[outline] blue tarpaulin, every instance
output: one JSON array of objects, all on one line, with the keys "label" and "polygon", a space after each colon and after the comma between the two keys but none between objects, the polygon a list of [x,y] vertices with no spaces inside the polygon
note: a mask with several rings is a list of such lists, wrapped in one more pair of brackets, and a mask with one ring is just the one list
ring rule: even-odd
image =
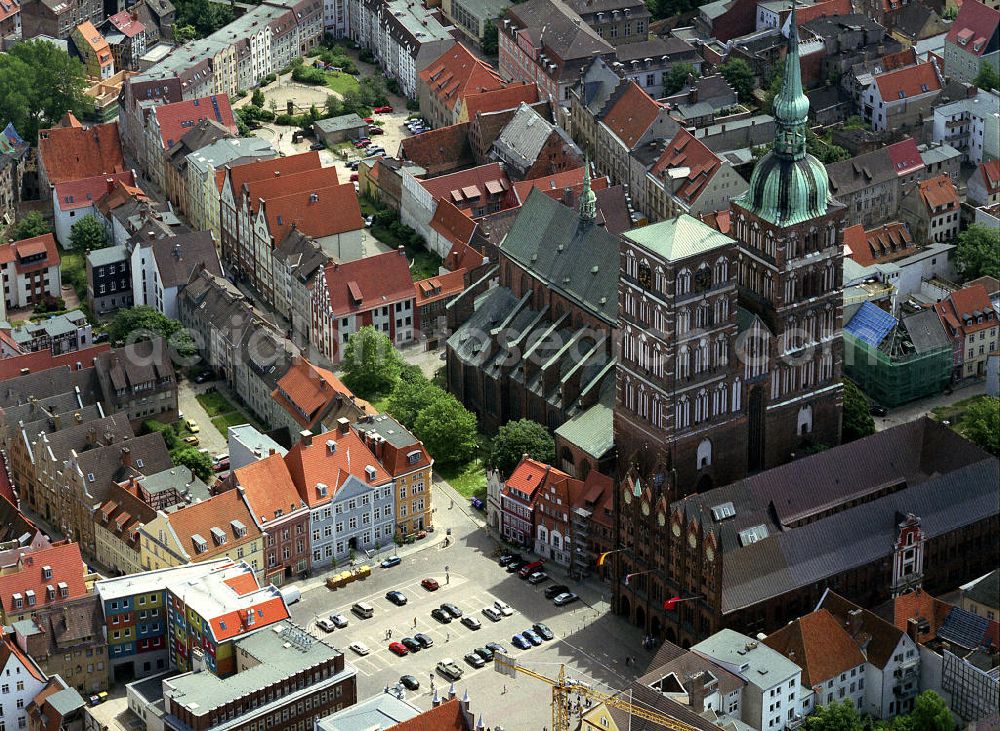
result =
[{"label": "blue tarpaulin", "polygon": [[844,327],[846,332],[876,348],[893,329],[898,323],[897,319],[871,302],[864,302],[849,322]]}]

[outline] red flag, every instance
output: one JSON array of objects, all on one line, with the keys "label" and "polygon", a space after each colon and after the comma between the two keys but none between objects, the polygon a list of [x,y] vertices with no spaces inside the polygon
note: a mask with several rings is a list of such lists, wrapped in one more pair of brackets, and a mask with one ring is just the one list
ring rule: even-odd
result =
[{"label": "red flag", "polygon": [[664,602],[663,607],[666,611],[672,611],[675,609],[675,605],[682,600],[680,596],[676,596],[669,599]]},{"label": "red flag", "polygon": [[595,565],[599,568],[603,566],[605,562],[606,558],[611,552],[602,552],[599,556]]}]

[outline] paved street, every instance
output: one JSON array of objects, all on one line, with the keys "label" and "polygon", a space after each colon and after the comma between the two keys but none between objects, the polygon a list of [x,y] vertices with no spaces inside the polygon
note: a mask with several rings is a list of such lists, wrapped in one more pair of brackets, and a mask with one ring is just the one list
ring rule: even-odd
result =
[{"label": "paved street", "polygon": [[196,394],[203,393],[214,384],[210,382],[203,384],[195,384],[188,379],[181,379],[178,385],[178,408],[183,413],[184,419],[195,419],[200,429],[198,436],[200,441],[199,448],[206,448],[212,456],[223,453],[228,451],[227,440],[214,426],[205,410],[196,398]]},{"label": "paved street", "polygon": [[941,394],[922,399],[891,409],[885,417],[874,417],[876,430],[879,431],[908,422],[916,420],[927,414],[936,407],[948,405],[979,395],[985,394],[985,381],[977,381],[955,389],[951,394]]},{"label": "paved street", "polygon": [[[416,693],[407,692],[407,699],[422,708],[430,707],[433,689],[446,694],[450,682],[433,672],[437,663],[445,657],[453,658],[465,672],[456,686],[459,696],[468,689],[476,711],[486,711],[486,724],[503,723],[507,729],[541,729],[551,724],[550,688],[543,682],[521,677],[514,679],[495,674],[492,662],[477,671],[463,661],[464,654],[495,640],[535,670],[554,677],[564,662],[571,676],[583,678],[608,690],[623,687],[632,670],[623,663],[626,652],[638,656],[642,668],[649,653],[641,649],[639,631],[607,613],[607,596],[601,596],[602,585],[567,581],[561,571],[553,568],[557,583],[565,583],[582,596],[583,601],[561,609],[542,595],[552,581],[533,587],[498,566],[492,554],[497,545],[480,527],[477,516],[458,500],[450,507],[452,491],[438,483],[434,489],[436,533],[426,540],[436,542],[406,547],[402,565],[389,569],[374,568],[372,577],[331,592],[319,577],[303,584],[302,600],[291,608],[293,618],[322,640],[344,651],[349,661],[359,670],[359,698],[367,697],[395,684],[402,673],[415,675],[422,685]],[[545,622],[557,637],[532,650],[515,650],[510,637],[537,622]],[[448,601],[482,622],[482,629],[473,632],[456,621],[444,625],[430,617],[430,610]],[[434,647],[400,658],[388,651],[388,643],[421,631],[433,638]],[[340,612],[349,618],[349,627],[327,634],[315,626],[315,619]],[[480,612],[497,598],[509,604],[516,613],[494,624]],[[375,617],[364,621],[350,612],[351,604],[363,600],[375,606]],[[402,590],[409,602],[398,608],[385,599],[386,591]],[[372,652],[363,658],[347,648],[353,642],[364,642]],[[431,593],[419,585],[424,577],[436,578],[442,587]],[[451,545],[444,548],[442,534],[452,526]],[[386,640],[386,630],[392,630],[392,640]]]}]

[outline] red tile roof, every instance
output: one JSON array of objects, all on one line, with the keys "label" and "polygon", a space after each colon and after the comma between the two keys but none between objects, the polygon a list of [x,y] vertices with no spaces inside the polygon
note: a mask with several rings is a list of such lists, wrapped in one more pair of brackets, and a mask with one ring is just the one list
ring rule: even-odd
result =
[{"label": "red tile roof", "polygon": [[413,286],[408,263],[403,250],[383,253],[346,263],[330,262],[325,269],[326,286],[328,291],[330,312],[335,317],[368,310],[413,298]]},{"label": "red tile roof", "polygon": [[[567,187],[573,189],[574,193],[578,193],[582,186],[584,167],[580,167],[540,178],[513,183],[514,199],[517,205],[523,205],[532,189],[538,188],[554,199],[560,199]],[[594,191],[602,190],[610,186],[607,176],[593,177],[590,185]]]},{"label": "red tile roof", "polygon": [[[229,586],[237,595],[241,596],[252,593],[260,588],[255,576],[252,572],[246,572],[227,578],[222,582]],[[280,455],[273,455],[280,461],[281,461]]]},{"label": "red tile roof", "polygon": [[306,235],[316,238],[326,237],[363,229],[364,224],[357,195],[352,182],[308,190],[269,199],[265,203],[265,211],[269,230],[276,245],[282,241],[293,225]]},{"label": "red tile roof", "polygon": [[919,634],[917,641],[922,644],[934,640],[938,629],[954,606],[947,603],[920,589],[897,596],[892,602],[893,616],[893,623],[896,628],[904,632],[908,631],[908,623],[910,619],[923,619],[927,621],[929,631]]},{"label": "red tile roof", "polygon": [[526,456],[522,459],[506,481],[503,490],[505,492],[514,489],[526,494],[533,500],[539,488],[552,480],[569,479],[569,475],[555,468]]},{"label": "red tile roof", "polygon": [[675,196],[689,205],[693,204],[704,190],[711,179],[722,166],[722,160],[686,130],[681,128],[649,171],[653,176],[664,181],[668,191],[671,191],[671,181],[667,181],[668,171],[683,168],[689,169],[681,184],[672,192]]},{"label": "red tile roof", "polygon": [[994,159],[980,164],[980,168],[985,186],[989,195],[993,195],[1000,192],[1000,159]]},{"label": "red tile roof", "polygon": [[801,27],[805,23],[818,18],[833,16],[847,15],[853,12],[851,0],[827,0],[824,2],[818,2],[811,5],[804,5],[797,8],[796,17],[797,26]]},{"label": "red tile roof", "polygon": [[80,127],[58,127],[39,131],[38,154],[50,184],[74,180],[126,170],[123,156],[117,121],[109,124],[96,125],[87,129]]},{"label": "red tile roof", "polygon": [[477,114],[508,110],[518,108],[521,103],[532,104],[538,102],[538,90],[535,83],[516,82],[509,85],[505,88],[479,93],[465,95],[464,103],[464,114],[470,120],[474,120]]},{"label": "red tile roof", "polygon": [[100,198],[114,189],[114,182],[119,181],[134,187],[135,181],[132,171],[125,171],[60,183],[55,186],[55,199],[60,210],[66,211],[95,205]]},{"label": "red tile roof", "polygon": [[233,472],[235,482],[243,488],[247,500],[256,518],[266,529],[267,523],[288,515],[303,507],[302,503],[281,454],[276,453],[238,469]]},{"label": "red tile roof", "polygon": [[[253,604],[250,608],[233,611],[216,617],[207,618],[209,626],[216,641],[220,642],[228,640],[248,632],[260,629],[289,618],[287,606],[281,596],[273,596],[265,601]],[[247,612],[253,612],[255,616],[252,622],[248,621]]]},{"label": "red tile roof", "polygon": [[888,146],[887,151],[893,164],[896,174],[901,177],[923,169],[924,164],[917,147],[916,142],[911,136],[901,141]]},{"label": "red tile roof", "polygon": [[430,223],[431,228],[454,245],[461,244],[468,244],[471,240],[477,226],[476,222],[453,204],[446,198],[440,198],[436,209]]},{"label": "red tile roof", "polygon": [[470,189],[475,188],[475,194],[480,200],[489,195],[497,195],[510,189],[510,182],[500,163],[494,162],[453,173],[420,181],[421,186],[436,199],[448,199],[459,208],[472,206],[466,191],[472,193]]},{"label": "red tile roof", "polygon": [[449,110],[454,110],[456,103],[467,94],[478,93],[500,89],[505,85],[498,73],[488,64],[476,57],[460,43],[457,43],[418,73],[418,77],[425,83],[432,94]]},{"label": "red tile roof", "polygon": [[20,2],[17,0],[0,0],[0,21],[5,20],[20,11]]},{"label": "red tile roof", "polygon": [[[17,272],[22,274],[49,267],[60,267],[60,259],[54,237],[50,232],[39,236],[11,243],[0,245],[0,266],[10,263],[14,264]],[[24,259],[44,253],[44,257],[36,261],[26,262]]]},{"label": "red tile roof", "polygon": [[982,55],[990,46],[989,41],[997,34],[1000,23],[1000,11],[995,10],[976,0],[967,0],[962,5],[946,37],[946,42],[952,44],[968,53],[978,57]]},{"label": "red tile roof", "polygon": [[882,61],[881,66],[884,71],[889,71],[917,64],[919,60],[913,47],[908,47],[896,52],[887,54],[882,57]]},{"label": "red tile roof", "polygon": [[827,609],[819,609],[795,620],[769,635],[763,640],[764,644],[787,657],[802,668],[802,684],[807,687],[814,687],[836,677],[842,673],[865,663],[865,658],[857,644]]},{"label": "red tile roof", "polygon": [[[199,503],[195,503],[166,514],[166,518],[181,547],[190,557],[192,561],[203,561],[225,553],[237,546],[258,540],[262,534],[238,490],[230,490],[211,497]],[[213,527],[222,530],[226,537],[226,542],[220,545],[214,540],[211,531]],[[234,519],[242,522],[246,529],[246,535],[242,537],[236,535],[235,530],[231,523]],[[207,542],[207,550],[199,553],[193,538],[197,533]]]},{"label": "red tile roof", "polygon": [[256,161],[230,167],[226,166],[234,195],[238,196],[244,184],[293,174],[323,167],[318,151],[311,151],[301,154]]},{"label": "red tile roof", "polygon": [[719,231],[724,234],[728,234],[731,228],[731,219],[729,210],[703,214],[701,217],[702,222]]},{"label": "red tile roof", "polygon": [[312,428],[326,414],[327,408],[337,397],[351,401],[359,406],[362,411],[371,411],[372,407],[366,401],[359,399],[331,372],[317,366],[302,358],[296,358],[286,374],[277,383],[278,388],[272,393],[272,397],[280,405],[303,427]]},{"label": "red tile roof", "polygon": [[935,310],[949,333],[959,333],[966,335],[997,325],[997,317],[985,287],[981,284],[975,284],[952,292],[949,296],[934,305]]},{"label": "red tile roof", "polygon": [[157,106],[152,109],[158,120],[161,143],[165,149],[170,148],[199,122],[206,119],[216,121],[235,135],[238,130],[230,103],[227,95],[220,94]]},{"label": "red tile roof", "polygon": [[464,270],[458,270],[424,279],[414,283],[416,298],[416,306],[418,307],[458,295],[465,289]]},{"label": "red tile roof", "polygon": [[918,185],[920,194],[931,215],[939,215],[958,208],[960,203],[956,189],[949,175],[943,173],[927,180],[920,181]]},{"label": "red tile roof", "polygon": [[132,38],[145,30],[145,26],[128,10],[124,10],[108,17],[108,21],[127,37]]},{"label": "red tile roof", "polygon": [[78,25],[76,29],[78,34],[84,40],[94,53],[101,67],[113,61],[113,57],[110,51],[109,45],[103,36],[89,20]]},{"label": "red tile roof", "polygon": [[[337,491],[351,475],[372,486],[381,486],[393,480],[354,430],[348,429],[346,434],[335,430],[312,436],[308,446],[300,439],[289,451],[284,458],[293,482],[300,496],[311,508],[328,503]],[[375,468],[374,479],[369,482],[366,472],[367,465]],[[326,495],[321,495],[316,486],[321,483],[327,486]],[[326,444],[332,440],[335,445],[333,450]]]},{"label": "red tile roof", "polygon": [[[59,367],[74,367],[78,361],[85,367],[91,367],[95,358],[100,354],[109,350],[110,346],[107,342],[76,351],[55,355],[49,350],[38,351],[8,358],[0,359],[0,381],[18,376],[24,368],[33,373]],[[0,253],[4,248],[0,247]]]},{"label": "red tile roof", "polygon": [[283,196],[337,185],[339,181],[335,167],[322,168],[318,167],[309,169],[264,177],[258,180],[246,181],[236,191],[247,197],[252,212],[256,213],[259,207],[261,198],[265,201]]},{"label": "red tile roof", "polygon": [[392,731],[472,731],[471,727],[466,724],[464,714],[458,699],[452,699],[444,702],[438,706],[424,712],[419,715],[388,728]]},{"label": "red tile roof", "polygon": [[850,258],[862,266],[866,266],[893,261],[914,253],[915,249],[914,241],[907,224],[900,222],[893,222],[871,230],[866,230],[859,224],[844,230],[844,242],[851,250]]},{"label": "red tile roof", "polygon": [[468,270],[476,269],[486,261],[486,257],[472,246],[468,244],[460,243],[455,243],[445,258],[442,265],[451,271]]},{"label": "red tile roof", "polygon": [[400,143],[400,157],[418,164],[431,174],[438,170],[453,170],[473,163],[473,156],[468,137],[469,129],[469,121],[428,131],[422,134],[404,138]]},{"label": "red tile roof", "polygon": [[874,78],[881,98],[886,103],[907,98],[912,98],[929,92],[940,91],[941,87],[936,71],[931,63],[924,63],[881,74]]},{"label": "red tile roof", "polygon": [[[29,614],[38,609],[52,606],[85,596],[88,591],[84,579],[86,568],[77,543],[64,543],[48,548],[22,554],[14,571],[0,577],[0,605],[8,618],[12,615]],[[14,593],[21,595],[22,608],[14,608]],[[28,595],[29,590],[35,593],[35,605],[31,606]],[[66,585],[67,595],[62,597],[62,585]],[[52,570],[46,577],[46,567]],[[54,591],[49,593],[50,585]]]},{"label": "red tile roof", "polygon": [[0,499],[6,500],[16,509],[18,501],[11,482],[6,464],[6,460],[0,458]]},{"label": "red tile roof", "polygon": [[605,115],[602,121],[630,150],[636,146],[643,135],[655,121],[663,106],[654,100],[632,80],[625,91]]}]

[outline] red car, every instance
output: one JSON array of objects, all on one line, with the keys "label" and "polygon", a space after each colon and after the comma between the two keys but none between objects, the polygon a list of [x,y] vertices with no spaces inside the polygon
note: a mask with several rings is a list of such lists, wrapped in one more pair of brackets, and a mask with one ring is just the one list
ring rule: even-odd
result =
[{"label": "red car", "polygon": [[393,107],[389,105],[385,105],[376,108],[372,111],[375,113],[393,113]]},{"label": "red car", "polygon": [[365,117],[363,121],[369,125],[375,122],[374,118],[370,117]]},{"label": "red car", "polygon": [[359,181],[359,174],[357,173],[352,173],[350,177],[350,182],[355,182]]},{"label": "red car", "polygon": [[230,460],[231,459],[227,458],[215,463],[213,466],[213,471],[218,472],[222,472],[226,471],[230,469]]},{"label": "red car", "polygon": [[437,580],[430,578],[426,578],[421,581],[422,587],[429,591],[436,591],[440,586]]},{"label": "red car", "polygon": [[355,143],[355,148],[360,149],[367,147],[371,144],[371,140],[366,138],[362,139]]},{"label": "red car", "polygon": [[400,657],[406,656],[409,652],[407,648],[400,642],[396,641],[389,644],[388,649],[395,654]]},{"label": "red car", "polygon": [[525,579],[533,573],[540,570],[544,562],[540,560],[528,564],[522,567],[518,572],[519,578]]},{"label": "red car", "polygon": [[380,127],[374,125],[369,127],[368,132],[372,135],[380,135],[384,134],[384,130]]}]

